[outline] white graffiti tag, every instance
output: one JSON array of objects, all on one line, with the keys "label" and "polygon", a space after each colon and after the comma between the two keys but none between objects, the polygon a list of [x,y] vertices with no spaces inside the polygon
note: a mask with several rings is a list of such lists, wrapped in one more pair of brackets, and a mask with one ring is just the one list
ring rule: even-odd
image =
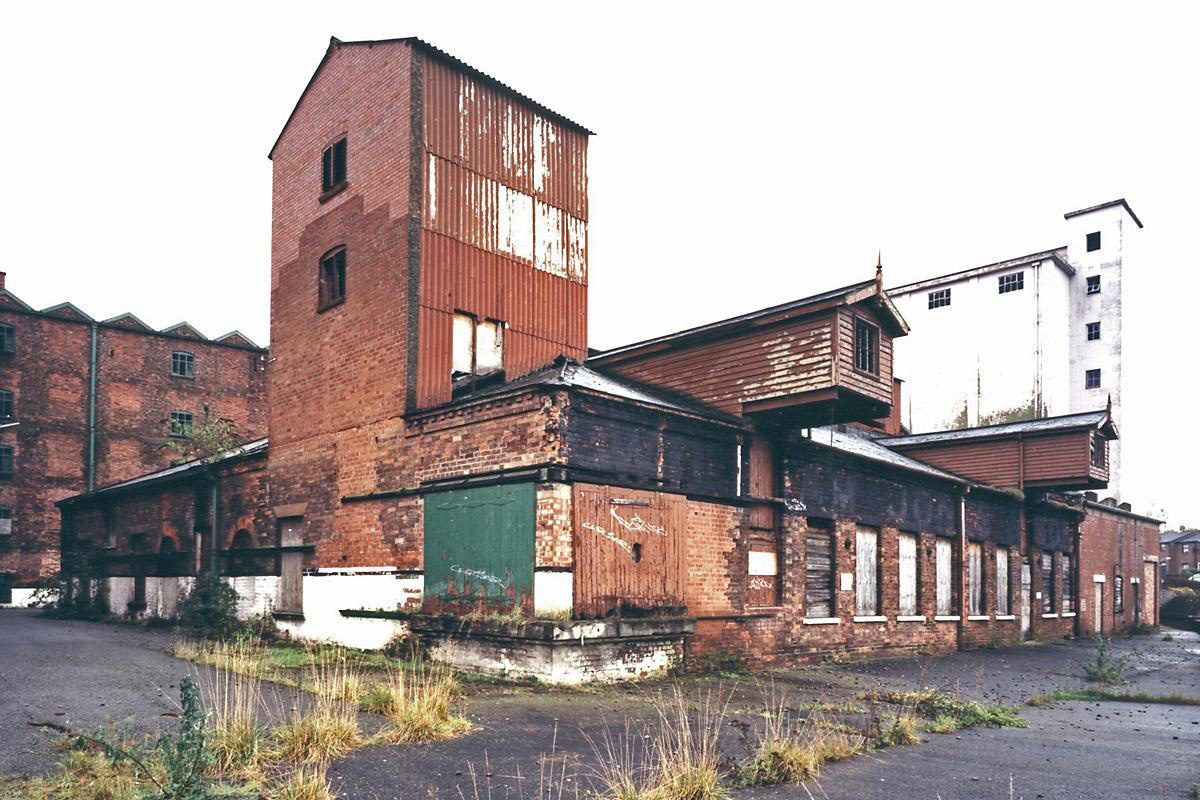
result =
[{"label": "white graffiti tag", "polygon": [[639,515],[635,512],[630,520],[626,520],[617,513],[616,506],[610,509],[610,514],[617,524],[631,532],[646,532],[665,537],[669,536],[663,527],[649,523],[641,519]]},{"label": "white graffiti tag", "polygon": [[584,521],[581,525],[582,528],[593,531],[608,539],[626,551],[627,553],[632,555],[633,549],[631,544],[625,541],[615,534],[608,531],[600,525]]},{"label": "white graffiti tag", "polygon": [[457,573],[469,578],[473,578],[499,586],[503,588],[505,584],[503,580],[482,570],[464,568],[456,564],[450,567],[451,572]]},{"label": "white graffiti tag", "polygon": [[759,578],[752,578],[749,583],[749,588],[753,590],[772,589],[772,581],[767,579]]}]

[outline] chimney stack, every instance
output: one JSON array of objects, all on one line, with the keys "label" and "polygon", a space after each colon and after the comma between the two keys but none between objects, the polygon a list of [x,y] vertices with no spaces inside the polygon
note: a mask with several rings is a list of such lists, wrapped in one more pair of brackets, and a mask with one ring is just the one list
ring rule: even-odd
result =
[{"label": "chimney stack", "polygon": [[5,290],[5,279],[6,273],[0,270],[0,290]]}]

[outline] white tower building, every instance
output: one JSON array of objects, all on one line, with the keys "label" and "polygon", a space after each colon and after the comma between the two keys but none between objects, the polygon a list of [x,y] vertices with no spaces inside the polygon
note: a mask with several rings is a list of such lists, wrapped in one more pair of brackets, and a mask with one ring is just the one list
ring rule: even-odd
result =
[{"label": "white tower building", "polygon": [[[901,413],[903,422],[913,433],[990,424],[1102,409],[1111,397],[1114,420],[1121,429],[1122,373],[1122,269],[1142,224],[1124,198],[1065,214],[1066,245],[889,289],[889,293],[911,327],[910,335],[896,341],[896,375],[906,381]],[[1108,494],[1120,498],[1120,440],[1110,444]]]}]

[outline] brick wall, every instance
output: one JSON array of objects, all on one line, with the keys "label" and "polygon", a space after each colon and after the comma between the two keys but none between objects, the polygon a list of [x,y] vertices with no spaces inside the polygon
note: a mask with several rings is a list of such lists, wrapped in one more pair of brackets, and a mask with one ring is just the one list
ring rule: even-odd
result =
[{"label": "brick wall", "polygon": [[[1158,556],[1159,526],[1142,518],[1123,513],[1116,509],[1106,510],[1090,505],[1080,527],[1080,552],[1079,561],[1080,583],[1080,630],[1083,635],[1114,632],[1130,628],[1135,624],[1135,611],[1139,613],[1137,620],[1152,625],[1158,624],[1157,582],[1158,564],[1145,558]],[[1123,608],[1118,611],[1115,606],[1115,583],[1118,576],[1123,578]],[[1101,626],[1097,629],[1095,612],[1096,590],[1098,585],[1101,593]],[[1148,592],[1152,601],[1142,603],[1140,609],[1135,599],[1144,600]],[[1148,562],[1152,569],[1145,569]]]}]

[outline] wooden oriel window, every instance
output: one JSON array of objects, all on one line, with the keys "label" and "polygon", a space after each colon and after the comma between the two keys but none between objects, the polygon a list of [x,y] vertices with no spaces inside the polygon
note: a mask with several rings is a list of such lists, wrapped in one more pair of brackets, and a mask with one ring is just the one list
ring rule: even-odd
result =
[{"label": "wooden oriel window", "polygon": [[879,530],[860,526],[856,533],[856,567],[855,571],[856,593],[855,614],[861,616],[875,616],[879,614],[880,607],[879,598]]},{"label": "wooden oriel window", "polygon": [[919,583],[918,564],[918,544],[916,535],[901,533],[899,537],[898,580],[898,591],[899,599],[898,612],[902,615],[916,615],[918,611]]},{"label": "wooden oriel window", "polygon": [[860,317],[855,319],[855,366],[858,370],[875,375],[879,375],[879,328]]},{"label": "wooden oriel window", "polygon": [[1044,552],[1041,557],[1041,568],[1040,573],[1042,597],[1042,613],[1054,613],[1054,575],[1053,554]]},{"label": "wooden oriel window", "polygon": [[833,520],[819,519],[809,517],[806,537],[805,594],[805,616],[809,618],[828,618],[834,616],[834,564],[835,548],[834,525]]},{"label": "wooden oriel window", "polygon": [[1107,441],[1101,436],[1093,433],[1091,447],[1091,464],[1096,467],[1102,469],[1107,466]]},{"label": "wooden oriel window", "polygon": [[322,159],[322,194],[338,188],[346,181],[347,171],[347,140],[345,136],[324,148]]},{"label": "wooden oriel window", "polygon": [[936,571],[936,614],[941,615],[949,615],[953,613],[953,542],[947,538],[938,538],[935,547]]},{"label": "wooden oriel window", "polygon": [[1011,606],[1010,597],[1009,558],[1009,552],[1007,548],[997,547],[995,555],[996,569],[996,614],[1002,616],[1009,615]]},{"label": "wooden oriel window", "polygon": [[327,309],[344,301],[346,293],[346,246],[339,246],[326,253],[319,262],[319,291],[318,310]]},{"label": "wooden oriel window", "polygon": [[980,543],[970,542],[968,546],[967,558],[968,606],[968,615],[983,615],[985,608],[984,593],[983,559],[982,554],[983,548]]}]

